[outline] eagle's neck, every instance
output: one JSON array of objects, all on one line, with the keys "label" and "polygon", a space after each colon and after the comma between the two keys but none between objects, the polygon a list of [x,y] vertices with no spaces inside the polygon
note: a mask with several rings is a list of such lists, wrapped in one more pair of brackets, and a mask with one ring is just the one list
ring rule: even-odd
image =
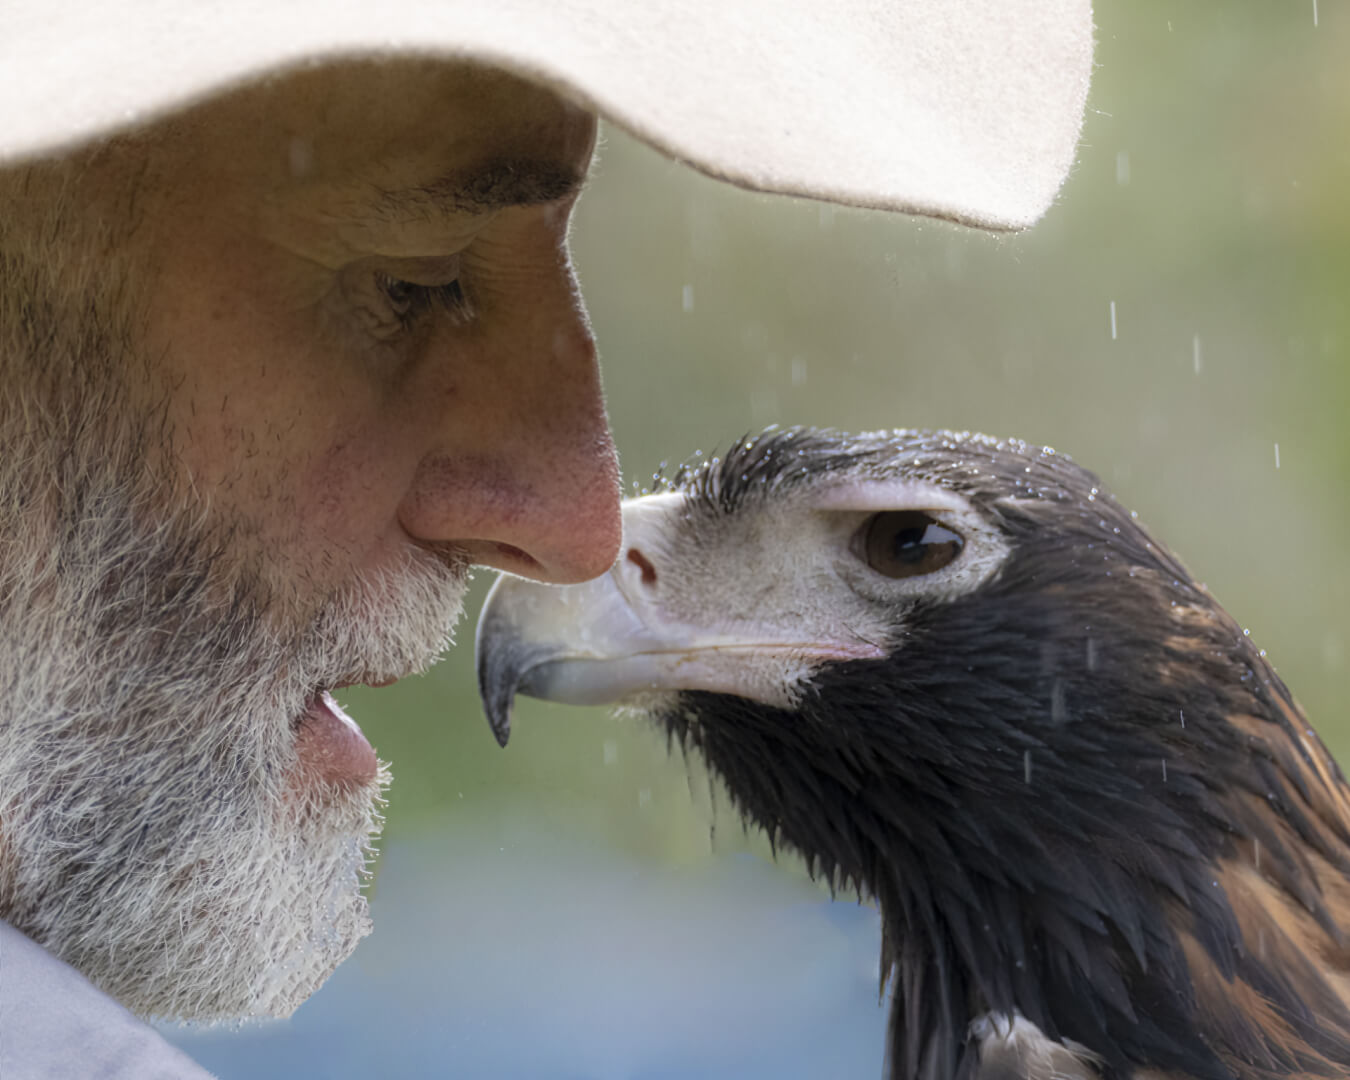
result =
[{"label": "eagle's neck", "polygon": [[[1218,979],[1261,989],[1287,1028],[1341,1060],[1350,1059],[1350,1043],[1320,1034],[1318,1014],[1342,1003],[1310,1000],[1247,942],[1227,876],[1258,835],[1280,848],[1263,814],[1295,814],[1301,764],[1254,751],[1254,740],[1282,747],[1302,721],[1282,683],[1225,615],[1163,646],[1140,637],[1137,612],[1083,612],[1082,632],[1063,633],[1064,598],[1031,595],[1003,608],[1003,623],[989,621],[989,608],[946,614],[943,633],[908,639],[892,658],[825,670],[800,708],[789,713],[722,696],[689,694],[666,722],[700,748],[751,819],[806,856],[813,869],[876,897],[884,919],[883,967],[894,979],[890,1055],[894,1077],[946,1080],[959,1074],[970,1023],[985,1012],[1020,1013],[1053,1039],[1069,1038],[1099,1054],[1105,1074],[1124,1077],[1141,1067],[1216,1080],[1233,1076],[1232,1058],[1197,1018],[1197,961]],[[1316,903],[1316,887],[1288,870],[1288,886]],[[1345,837],[1312,840],[1344,859]],[[1294,856],[1267,847],[1268,861]]]}]

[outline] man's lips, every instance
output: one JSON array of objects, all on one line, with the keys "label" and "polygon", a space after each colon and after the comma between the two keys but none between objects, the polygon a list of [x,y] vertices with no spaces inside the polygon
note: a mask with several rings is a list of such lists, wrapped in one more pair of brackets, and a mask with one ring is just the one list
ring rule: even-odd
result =
[{"label": "man's lips", "polygon": [[356,723],[345,712],[326,690],[320,690],[308,701],[296,737],[296,747],[301,771],[309,778],[340,786],[357,786],[372,783],[377,775],[378,764],[375,752]]}]

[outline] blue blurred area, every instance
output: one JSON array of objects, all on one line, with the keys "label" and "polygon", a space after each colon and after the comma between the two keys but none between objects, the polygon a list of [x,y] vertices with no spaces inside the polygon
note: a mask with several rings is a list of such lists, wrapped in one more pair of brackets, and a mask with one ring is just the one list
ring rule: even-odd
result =
[{"label": "blue blurred area", "polygon": [[[827,896],[800,876],[750,855],[705,856],[683,866],[614,855],[568,827],[553,828],[520,818],[504,829],[458,820],[387,845],[372,906],[377,929],[319,993],[289,1021],[238,1030],[172,1031],[170,1037],[224,1080],[361,1077],[400,1078],[452,1076],[466,1080],[672,1080],[676,1078],[814,1080],[880,1076],[885,1014],[877,995],[878,920],[874,909]],[[483,844],[485,831],[506,843]]]}]

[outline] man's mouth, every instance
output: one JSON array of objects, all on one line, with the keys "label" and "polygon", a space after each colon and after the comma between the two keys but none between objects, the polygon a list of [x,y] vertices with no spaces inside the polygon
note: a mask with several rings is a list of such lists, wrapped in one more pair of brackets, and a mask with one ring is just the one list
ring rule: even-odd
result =
[{"label": "man's mouth", "polygon": [[357,724],[341,707],[327,690],[319,690],[308,700],[297,731],[296,746],[300,769],[307,779],[345,787],[361,786],[375,781],[378,765],[375,752]]}]

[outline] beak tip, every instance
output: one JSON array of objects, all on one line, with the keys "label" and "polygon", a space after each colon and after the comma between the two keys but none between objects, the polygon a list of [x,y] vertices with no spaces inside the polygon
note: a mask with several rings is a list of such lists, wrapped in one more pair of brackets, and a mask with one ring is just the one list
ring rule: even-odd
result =
[{"label": "beak tip", "polygon": [[514,700],[520,679],[520,671],[517,667],[518,649],[512,647],[517,638],[508,623],[490,614],[494,600],[506,578],[501,576],[490,592],[478,625],[475,644],[477,681],[480,699],[489,725],[499,746],[505,748],[509,740]]},{"label": "beak tip", "polygon": [[496,671],[497,678],[492,678],[480,669],[479,690],[484,712],[495,739],[502,748],[506,747],[509,740],[516,685],[514,678],[501,678],[501,673]]}]

